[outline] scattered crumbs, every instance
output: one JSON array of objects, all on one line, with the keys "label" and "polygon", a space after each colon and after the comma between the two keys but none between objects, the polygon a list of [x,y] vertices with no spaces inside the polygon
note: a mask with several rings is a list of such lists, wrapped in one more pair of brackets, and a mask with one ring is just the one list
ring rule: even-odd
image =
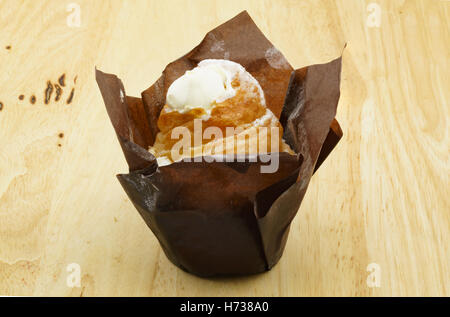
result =
[{"label": "scattered crumbs", "polygon": [[45,104],[48,104],[50,100],[51,96],[53,92],[53,86],[51,82],[49,81],[47,81],[47,87],[45,91]]},{"label": "scattered crumbs", "polygon": [[36,100],[36,98],[33,94],[30,98],[30,100],[31,104],[35,104]]},{"label": "scattered crumbs", "polygon": [[62,74],[59,78],[58,80],[59,84],[63,87],[65,87],[65,74]]},{"label": "scattered crumbs", "polygon": [[2,102],[0,102],[0,111],[4,110],[3,109],[3,105],[4,106]]},{"label": "scattered crumbs", "polygon": [[70,104],[72,101],[74,96],[74,92],[75,90],[76,89],[72,88],[69,98],[67,100],[67,104]]},{"label": "scattered crumbs", "polygon": [[5,47],[7,50],[11,50],[11,45],[9,45]]},{"label": "scattered crumbs", "polygon": [[20,100],[24,100],[24,95],[22,94],[20,95],[19,95],[18,99]]},{"label": "scattered crumbs", "polygon": [[78,83],[77,82],[78,75],[77,77],[77,74],[74,78],[74,84]]},{"label": "scattered crumbs", "polygon": [[55,84],[56,93],[55,100],[56,102],[60,100],[63,90],[62,89],[58,84]]},{"label": "scattered crumbs", "polygon": [[63,138],[64,136],[64,132],[63,134],[62,132],[58,134],[59,138]]}]

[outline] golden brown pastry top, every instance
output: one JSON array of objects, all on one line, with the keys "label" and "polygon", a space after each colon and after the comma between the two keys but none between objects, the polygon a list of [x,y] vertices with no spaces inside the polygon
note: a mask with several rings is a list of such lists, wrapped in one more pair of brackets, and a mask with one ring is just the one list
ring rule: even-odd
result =
[{"label": "golden brown pastry top", "polygon": [[[282,140],[282,126],[270,110],[265,105],[264,95],[257,81],[248,79],[238,73],[233,75],[231,85],[235,92],[234,96],[220,102],[213,102],[209,111],[203,107],[192,107],[182,113],[174,109],[166,103],[161,112],[157,124],[160,131],[157,135],[155,142],[150,151],[163,163],[168,164],[181,157],[173,158],[171,151],[180,139],[172,136],[173,130],[182,127],[186,128],[190,134],[189,149],[182,149],[178,152],[183,157],[191,157],[199,155],[230,154],[250,154],[287,151],[285,152],[294,153]],[[222,133],[222,137],[207,138],[204,133],[209,128],[214,128]],[[202,137],[199,143],[195,143],[195,134],[194,127],[199,125],[201,120],[201,127],[197,132],[201,131]],[[267,146],[258,143],[263,142],[262,138],[266,139]],[[232,133],[230,128],[235,129]]]}]

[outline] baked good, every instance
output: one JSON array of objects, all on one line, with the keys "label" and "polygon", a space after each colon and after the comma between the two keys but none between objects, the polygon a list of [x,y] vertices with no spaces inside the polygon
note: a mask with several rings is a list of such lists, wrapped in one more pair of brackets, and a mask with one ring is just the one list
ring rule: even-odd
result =
[{"label": "baked good", "polygon": [[[327,158],[342,136],[342,132],[335,118],[340,92],[341,56],[327,63],[308,66],[295,70],[258,28],[245,10],[237,16],[207,33],[201,43],[183,56],[167,65],[158,80],[141,93],[142,98],[127,96],[122,82],[114,75],[97,70],[96,77],[107,110],[128,164],[129,172],[117,176],[127,195],[157,239],[169,260],[178,267],[197,276],[237,275],[258,273],[270,270],[282,256],[287,240],[291,223],[297,213],[314,172]],[[263,155],[258,142],[266,139],[259,132],[249,144],[258,144],[257,148],[241,148],[233,146],[209,162],[208,146],[242,136],[242,131],[228,139],[222,132],[227,126],[244,130],[271,127],[278,131],[277,136],[269,139],[281,141],[268,149],[269,155]],[[202,124],[199,135],[207,137],[210,126],[223,137],[215,139],[206,138],[195,140],[195,122]],[[188,138],[172,138],[172,132],[181,135],[187,134]],[[221,157],[229,158],[226,152],[233,153],[232,160],[215,160]],[[173,148],[181,151],[179,157],[173,158]],[[264,159],[274,154],[270,162]],[[269,164],[276,168],[267,170]],[[245,160],[239,160],[240,152]]]},{"label": "baked good", "polygon": [[[166,97],[166,102],[157,121],[159,132],[154,143],[149,150],[157,159],[160,167],[185,158],[210,155],[237,155],[283,152],[294,153],[290,147],[282,140],[283,129],[280,123],[271,110],[267,108],[263,90],[257,80],[239,64],[232,61],[220,59],[206,59],[174,81],[168,89]],[[186,134],[190,136],[185,147],[175,146],[180,142],[179,137]]]}]

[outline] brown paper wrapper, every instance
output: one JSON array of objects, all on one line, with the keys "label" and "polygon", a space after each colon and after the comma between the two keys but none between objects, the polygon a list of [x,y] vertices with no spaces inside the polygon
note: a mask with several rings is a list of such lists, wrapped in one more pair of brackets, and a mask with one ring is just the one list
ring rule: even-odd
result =
[{"label": "brown paper wrapper", "polygon": [[[235,275],[258,273],[271,269],[281,257],[287,240],[290,225],[300,206],[312,174],[326,158],[343,135],[335,117],[340,91],[341,57],[327,64],[316,65],[294,70],[283,56],[265,37],[245,11],[208,33],[202,42],[189,53],[168,65],[159,79],[149,88],[142,93],[142,99],[126,96],[122,82],[114,75],[96,70],[96,77],[109,115],[129,166],[130,173],[116,175],[132,202],[155,235],[168,258],[181,269],[200,276]],[[258,80],[264,92],[267,105],[279,119],[284,128],[283,138],[297,154],[279,153],[279,169],[273,173],[261,173],[260,166],[268,164],[265,155],[246,155],[246,161],[198,162],[178,162],[167,166],[159,167],[154,156],[146,150],[153,144],[158,130],[156,123],[160,112],[165,103],[166,92],[171,83],[204,59],[228,59],[239,63]]]}]

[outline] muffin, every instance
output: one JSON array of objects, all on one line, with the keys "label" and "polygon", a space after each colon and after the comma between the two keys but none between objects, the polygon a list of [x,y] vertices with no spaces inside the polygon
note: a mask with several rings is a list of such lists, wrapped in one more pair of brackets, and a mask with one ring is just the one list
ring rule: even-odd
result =
[{"label": "muffin", "polygon": [[[208,59],[200,62],[197,67],[193,68],[174,81],[168,89],[166,97],[166,102],[158,118],[157,125],[159,130],[154,143],[149,150],[157,158],[159,166],[167,165],[182,159],[205,155],[238,154],[252,154],[276,152],[283,152],[294,153],[282,138],[282,126],[271,110],[267,108],[263,91],[257,80],[239,64],[232,61],[215,59]],[[179,142],[177,130],[188,132],[189,138],[185,147],[173,152],[174,146]],[[201,138],[195,138],[196,134],[200,134]]]},{"label": "muffin", "polygon": [[[167,65],[159,79],[142,93],[141,98],[127,96],[122,82],[114,75],[96,71],[96,78],[107,110],[128,164],[130,173],[116,175],[131,201],[157,238],[163,250],[172,263],[186,271],[202,277],[253,274],[270,270],[282,256],[288,237],[290,225],[297,213],[311,178],[319,166],[325,161],[342,137],[342,132],[335,118],[340,94],[341,57],[327,63],[294,70],[285,58],[267,39],[245,11],[209,32],[198,46],[182,57]],[[234,131],[227,135],[227,129]]]}]

